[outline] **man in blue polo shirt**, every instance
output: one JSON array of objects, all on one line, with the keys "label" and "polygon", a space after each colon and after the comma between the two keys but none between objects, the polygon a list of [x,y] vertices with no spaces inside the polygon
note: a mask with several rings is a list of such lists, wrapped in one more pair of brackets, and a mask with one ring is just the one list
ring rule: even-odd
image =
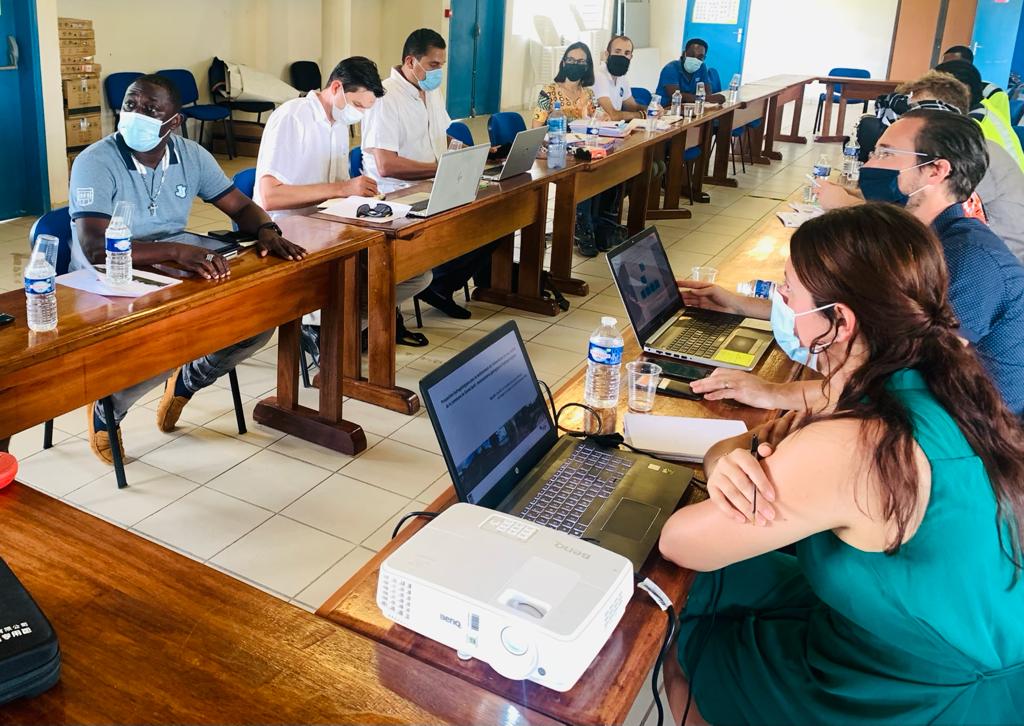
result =
[{"label": "man in blue polo shirt", "polygon": [[686,42],[683,55],[680,59],[669,63],[662,69],[658,82],[657,93],[660,97],[663,106],[670,106],[673,93],[680,90],[684,103],[692,103],[695,99],[696,86],[699,81],[704,83],[708,102],[725,103],[725,96],[721,94],[722,86],[718,72],[707,65],[705,61],[708,50],[707,42],[697,37]]},{"label": "man in blue polo shirt", "polygon": [[[220,209],[234,221],[240,230],[257,236],[256,248],[260,256],[273,255],[290,260],[302,259],[306,250],[282,238],[280,229],[262,209],[233,186],[208,151],[196,143],[172,134],[182,123],[180,96],[173,85],[163,77],[152,75],[138,78],[127,90],[118,122],[118,131],[88,147],[74,162],[69,185],[73,267],[102,263],[105,255],[105,231],[117,200],[133,202],[136,209],[131,223],[133,264],[142,267],[168,262],[211,281],[230,277],[227,259],[199,247],[164,239],[185,229],[196,196]],[[159,429],[171,432],[190,397],[260,349],[272,337],[272,329],[112,395],[115,421],[107,422],[99,405],[93,405],[89,419],[90,447],[100,460],[112,462],[107,423],[121,436],[119,424],[133,403],[162,381],[167,383],[156,414]]]}]

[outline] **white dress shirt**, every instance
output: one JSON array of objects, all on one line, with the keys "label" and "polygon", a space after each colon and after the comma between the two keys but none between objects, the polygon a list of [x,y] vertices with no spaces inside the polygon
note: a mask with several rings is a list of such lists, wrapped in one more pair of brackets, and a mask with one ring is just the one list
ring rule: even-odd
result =
[{"label": "white dress shirt", "polygon": [[[283,184],[296,185],[329,183],[348,180],[349,126],[327,117],[316,91],[310,91],[306,96],[288,101],[273,111],[264,129],[258,155],[254,199],[258,205],[263,206],[259,183],[262,176],[271,175]],[[299,214],[306,215],[316,212],[316,206],[269,212],[270,217],[276,221],[287,216]]]},{"label": "white dress shirt", "polygon": [[401,157],[424,163],[435,163],[447,147],[447,129],[452,122],[445,108],[445,99],[440,89],[425,93],[425,102],[420,95],[420,89],[409,82],[396,66],[383,82],[385,93],[365,114],[362,123],[363,171],[376,181],[383,193],[409,185],[406,181],[385,177],[379,173],[372,149],[381,149],[395,152]]}]

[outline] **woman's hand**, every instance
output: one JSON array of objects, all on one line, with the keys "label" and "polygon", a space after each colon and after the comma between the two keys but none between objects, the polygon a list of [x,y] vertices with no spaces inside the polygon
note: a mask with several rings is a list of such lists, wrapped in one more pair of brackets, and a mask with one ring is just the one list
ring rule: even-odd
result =
[{"label": "woman's hand", "polygon": [[[776,517],[775,508],[769,503],[775,500],[775,490],[757,459],[747,449],[737,448],[719,458],[706,485],[711,501],[727,516],[740,523],[745,523],[753,520],[757,525],[765,526]],[[771,455],[773,448],[768,444],[760,444],[758,454],[763,457]],[[754,492],[756,488],[758,495],[758,503],[756,515],[753,510]]]},{"label": "woman's hand", "polygon": [[703,394],[706,400],[717,400],[730,399],[749,406],[764,409],[780,408],[780,398],[777,394],[777,384],[770,383],[751,373],[729,369],[717,368],[708,377],[690,382],[691,389],[696,393]]}]

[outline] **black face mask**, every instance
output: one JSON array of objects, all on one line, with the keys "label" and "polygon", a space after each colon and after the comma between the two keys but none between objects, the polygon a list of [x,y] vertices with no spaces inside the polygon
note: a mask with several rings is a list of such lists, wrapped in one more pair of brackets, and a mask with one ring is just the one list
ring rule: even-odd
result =
[{"label": "black face mask", "polygon": [[572,64],[565,64],[563,67],[563,74],[565,75],[566,79],[572,82],[580,82],[588,72],[588,65]]},{"label": "black face mask", "polygon": [[606,64],[609,72],[612,76],[619,77],[624,76],[628,71],[630,64],[630,59],[622,55],[610,55],[607,59]]}]

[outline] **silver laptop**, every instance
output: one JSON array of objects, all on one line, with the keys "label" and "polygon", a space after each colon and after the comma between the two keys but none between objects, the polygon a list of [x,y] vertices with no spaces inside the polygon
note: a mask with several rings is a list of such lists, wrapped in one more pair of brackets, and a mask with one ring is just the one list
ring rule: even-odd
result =
[{"label": "silver laptop", "polygon": [[442,155],[429,194],[417,193],[395,198],[392,201],[413,205],[407,216],[414,217],[428,217],[471,202],[476,198],[480,179],[486,164],[489,146],[484,144],[446,152]]},{"label": "silver laptop", "polygon": [[708,365],[749,371],[758,363],[774,340],[766,321],[750,320],[738,315],[685,307],[676,285],[676,280],[656,227],[651,227],[627,240],[607,254],[613,277],[639,342],[646,352]]},{"label": "silver laptop", "polygon": [[490,181],[502,181],[509,178],[529,171],[532,167],[547,130],[544,126],[533,129],[525,130],[518,132],[504,164],[488,167],[483,173],[483,179]]}]

